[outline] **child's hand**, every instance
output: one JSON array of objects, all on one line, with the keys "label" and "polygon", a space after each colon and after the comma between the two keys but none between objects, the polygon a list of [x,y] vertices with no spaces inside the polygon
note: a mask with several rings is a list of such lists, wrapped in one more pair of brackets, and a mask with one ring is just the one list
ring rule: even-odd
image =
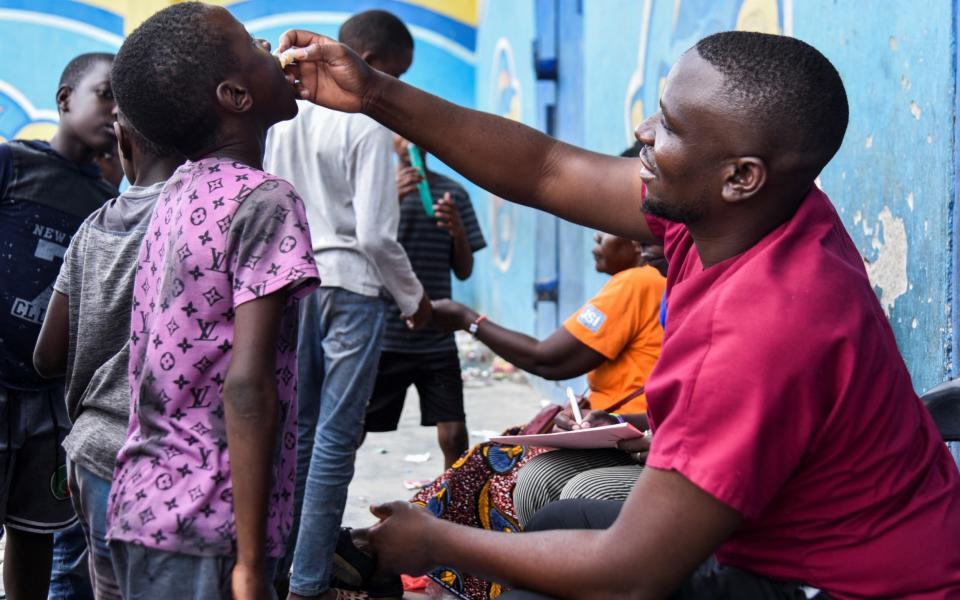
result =
[{"label": "child's hand", "polygon": [[447,231],[451,237],[457,238],[465,235],[465,231],[459,211],[449,192],[447,192],[434,206],[435,215],[437,219],[437,226]]},{"label": "child's hand", "polygon": [[343,112],[360,112],[368,99],[372,82],[376,77],[375,71],[351,49],[328,37],[304,30],[289,30],[281,36],[277,51],[281,53],[293,47],[293,57],[297,62],[284,68],[290,83],[297,82],[300,97],[314,103]]},{"label": "child's hand", "polygon": [[420,329],[432,320],[432,305],[428,295],[425,290],[416,312],[412,315],[402,317],[405,321],[408,328],[414,330]]},{"label": "child's hand", "polygon": [[408,194],[416,192],[418,183],[424,179],[417,168],[413,167],[398,167],[397,179],[398,197],[401,200]]},{"label": "child's hand", "polygon": [[446,334],[461,329],[466,329],[470,323],[474,321],[477,317],[476,313],[460,303],[447,299],[442,299],[432,302],[432,317],[434,325]]}]

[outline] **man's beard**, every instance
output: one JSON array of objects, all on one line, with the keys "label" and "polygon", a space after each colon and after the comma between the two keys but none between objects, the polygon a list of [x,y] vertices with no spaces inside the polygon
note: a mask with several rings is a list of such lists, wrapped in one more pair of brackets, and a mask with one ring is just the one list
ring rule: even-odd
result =
[{"label": "man's beard", "polygon": [[685,205],[683,204],[671,204],[648,194],[642,206],[643,211],[654,216],[659,217],[672,222],[688,225],[698,222],[703,217],[702,203]]}]

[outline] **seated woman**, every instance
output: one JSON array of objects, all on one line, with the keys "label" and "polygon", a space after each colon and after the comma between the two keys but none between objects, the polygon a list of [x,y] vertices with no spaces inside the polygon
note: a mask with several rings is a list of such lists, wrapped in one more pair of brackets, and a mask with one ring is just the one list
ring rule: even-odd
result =
[{"label": "seated woman", "polygon": [[[524,370],[547,379],[562,380],[588,373],[590,413],[586,420],[598,424],[608,410],[643,414],[647,406],[642,389],[659,355],[663,332],[658,319],[660,302],[665,286],[662,247],[644,245],[611,235],[598,233],[593,251],[597,271],[613,275],[600,291],[544,341],[501,327],[459,303],[448,300],[434,301],[434,320],[442,329],[467,329],[494,352]],[[617,450],[598,450],[572,454],[568,460],[549,463],[550,473],[539,469],[523,505],[514,506],[514,486],[532,461],[551,455],[565,455],[566,451],[485,443],[474,447],[432,484],[418,493],[411,501],[424,505],[438,517],[462,524],[490,529],[519,531],[529,508],[550,501],[549,493],[558,496],[565,483],[583,470],[637,466],[630,454]],[[459,596],[476,600],[496,597],[501,592],[497,583],[441,568],[430,576]],[[523,433],[533,433],[552,422],[528,425]],[[558,426],[570,428],[569,418],[564,413],[557,417]]]}]

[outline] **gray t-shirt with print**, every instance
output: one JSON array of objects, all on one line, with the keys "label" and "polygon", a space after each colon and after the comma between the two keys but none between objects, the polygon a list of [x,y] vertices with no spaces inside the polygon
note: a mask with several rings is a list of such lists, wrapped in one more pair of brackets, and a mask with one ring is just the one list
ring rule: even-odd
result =
[{"label": "gray t-shirt with print", "polygon": [[66,385],[66,405],[74,426],[64,443],[69,459],[105,480],[112,480],[116,457],[125,439],[129,417],[130,389],[128,379],[129,338],[132,295],[139,249],[153,212],[153,208],[163,186],[161,182],[147,188],[131,187],[118,197],[108,202],[86,219],[72,240],[53,289],[69,297],[69,340]]}]

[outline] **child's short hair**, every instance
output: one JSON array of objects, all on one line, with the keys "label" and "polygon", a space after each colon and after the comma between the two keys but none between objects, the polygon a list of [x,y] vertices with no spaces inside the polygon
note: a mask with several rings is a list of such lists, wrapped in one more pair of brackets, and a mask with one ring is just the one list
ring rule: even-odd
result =
[{"label": "child's short hair", "polygon": [[216,88],[236,67],[229,41],[223,32],[211,27],[205,13],[214,8],[194,1],[171,6],[156,13],[130,34],[118,52],[112,69],[112,86],[119,107],[140,134],[160,146],[167,146],[189,155],[212,142],[219,124],[216,95]]},{"label": "child's short hair", "polygon": [[356,14],[343,23],[338,33],[338,40],[352,49],[359,54],[369,51],[383,56],[389,53],[414,48],[414,41],[406,25],[397,17],[388,11],[380,10],[369,10]]},{"label": "child's short hair", "polygon": [[115,55],[111,53],[98,52],[96,53],[87,53],[79,55],[70,60],[62,72],[59,82],[58,87],[65,87],[76,88],[79,83],[88,72],[96,65],[102,62],[110,63],[114,60]]},{"label": "child's short hair", "polygon": [[158,144],[148,139],[134,127],[130,120],[123,112],[118,110],[117,119],[123,128],[126,135],[130,137],[132,142],[139,147],[141,153],[146,154],[158,158],[165,158],[178,152],[171,147]]}]

